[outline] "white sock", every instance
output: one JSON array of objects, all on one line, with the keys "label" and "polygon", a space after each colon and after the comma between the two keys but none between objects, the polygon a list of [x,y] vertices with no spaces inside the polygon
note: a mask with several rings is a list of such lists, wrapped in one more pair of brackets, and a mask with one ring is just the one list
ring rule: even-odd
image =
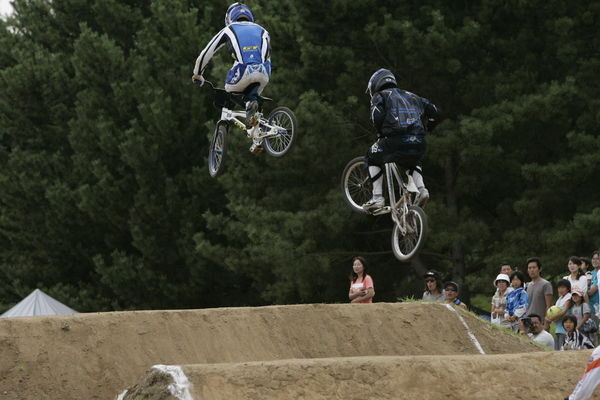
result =
[{"label": "white sock", "polygon": [[414,181],[415,184],[419,190],[425,188],[423,177],[419,171],[415,169],[412,173],[412,177]]},{"label": "white sock", "polygon": [[[374,181],[373,182],[373,196],[374,198],[378,198],[382,197],[383,190],[382,186],[383,182],[383,174],[382,174]],[[377,166],[369,166],[369,173],[371,177],[373,177],[377,175],[381,170],[381,168]]]}]

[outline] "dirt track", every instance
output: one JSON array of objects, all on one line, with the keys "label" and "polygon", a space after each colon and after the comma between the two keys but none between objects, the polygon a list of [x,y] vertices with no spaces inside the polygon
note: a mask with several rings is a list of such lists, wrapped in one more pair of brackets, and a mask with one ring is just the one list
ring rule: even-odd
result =
[{"label": "dirt track", "polygon": [[[184,366],[183,370],[193,384],[191,391],[195,399],[227,400],[232,399],[339,399],[404,399],[408,400],[461,399],[562,399],[568,394],[564,387],[572,388],[582,372],[581,366],[571,377],[565,377],[565,370],[559,367],[565,358],[569,358],[574,364],[584,365],[590,352],[582,352],[566,357],[559,352],[498,355],[423,356],[334,358],[311,360],[288,360],[239,364],[194,365]],[[523,373],[533,366],[539,369],[534,373]]]},{"label": "dirt track", "polygon": [[[0,399],[113,399],[124,389],[132,386],[155,364],[181,365],[192,381],[197,399],[220,398],[264,398],[385,398],[384,393],[409,393],[435,387],[458,389],[462,386],[492,384],[495,375],[532,383],[561,369],[560,379],[552,379],[552,389],[564,394],[568,389],[559,391],[556,384],[571,388],[582,372],[587,355],[583,352],[565,353],[542,352],[530,355],[541,358],[519,360],[524,355],[494,358],[480,355],[456,313],[439,304],[407,303],[380,303],[372,305],[325,304],[249,308],[105,313],[52,317],[0,319]],[[472,315],[461,313],[486,354],[540,352],[539,347],[523,339],[498,331]],[[349,382],[354,379],[358,381],[357,393],[364,393],[363,383],[375,382],[381,393],[357,396]],[[143,387],[161,386],[164,392],[165,380],[144,382]],[[284,388],[290,397],[274,389],[264,390],[274,385]],[[515,363],[493,366],[510,357]],[[457,357],[418,357],[427,355],[461,356]],[[529,391],[528,399],[541,398]]]}]

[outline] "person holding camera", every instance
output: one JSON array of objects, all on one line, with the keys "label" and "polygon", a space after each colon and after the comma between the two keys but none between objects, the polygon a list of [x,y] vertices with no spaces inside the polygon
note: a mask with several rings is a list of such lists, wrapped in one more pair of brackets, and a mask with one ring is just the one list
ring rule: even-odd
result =
[{"label": "person holding camera", "polygon": [[536,314],[531,314],[526,317],[519,319],[519,332],[524,335],[526,335],[533,340],[551,349],[555,348],[554,347],[554,339],[552,335],[544,329],[544,326],[542,322],[542,318]]}]

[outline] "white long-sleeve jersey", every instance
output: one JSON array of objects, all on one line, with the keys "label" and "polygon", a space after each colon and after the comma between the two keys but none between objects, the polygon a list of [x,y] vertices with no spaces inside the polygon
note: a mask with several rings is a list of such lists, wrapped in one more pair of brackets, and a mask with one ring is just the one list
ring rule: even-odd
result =
[{"label": "white long-sleeve jersey", "polygon": [[219,50],[223,45],[228,44],[230,50],[236,61],[234,65],[241,64],[253,64],[268,63],[270,71],[270,38],[268,32],[259,25],[251,22],[234,22],[224,28],[211,39],[208,44],[202,51],[196,61],[194,71],[194,75],[201,75],[215,52]]},{"label": "white long-sleeve jersey", "polygon": [[585,400],[589,399],[600,382],[600,345],[593,352],[584,374],[580,381],[579,381],[571,395],[569,396],[569,400]]}]

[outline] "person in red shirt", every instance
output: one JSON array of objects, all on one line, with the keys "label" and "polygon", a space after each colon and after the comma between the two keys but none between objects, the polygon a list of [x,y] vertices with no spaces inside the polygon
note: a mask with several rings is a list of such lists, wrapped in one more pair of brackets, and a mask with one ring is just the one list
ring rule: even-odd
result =
[{"label": "person in red shirt", "polygon": [[366,272],[366,266],[367,268],[366,260],[360,256],[353,257],[352,271],[350,275],[350,281],[349,298],[352,303],[372,303],[372,300],[375,293],[373,281],[371,277]]}]

